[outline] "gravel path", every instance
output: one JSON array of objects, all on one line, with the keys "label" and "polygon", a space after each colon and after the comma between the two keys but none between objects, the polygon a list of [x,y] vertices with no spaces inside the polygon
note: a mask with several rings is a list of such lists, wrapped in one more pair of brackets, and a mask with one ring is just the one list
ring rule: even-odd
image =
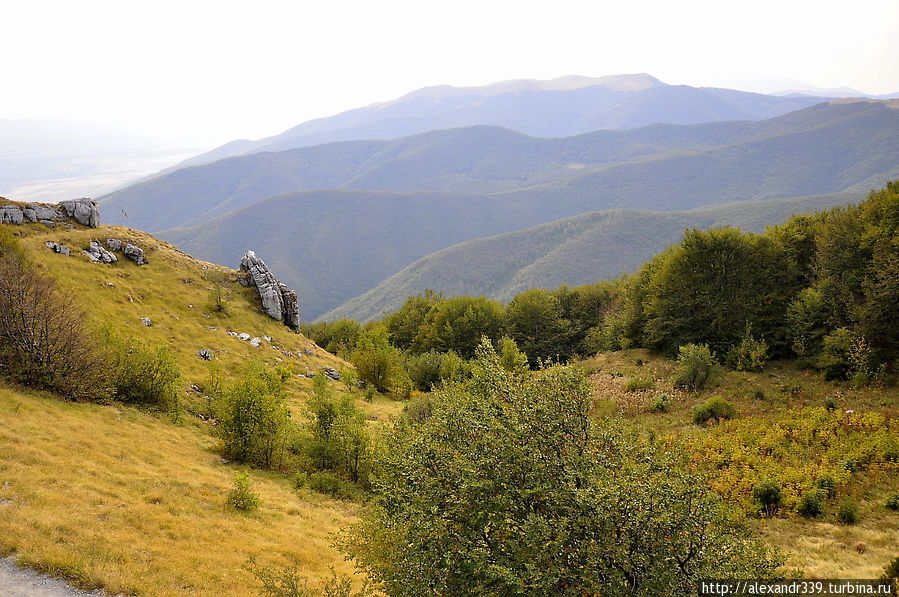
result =
[{"label": "gravel path", "polygon": [[30,570],[19,568],[11,558],[0,558],[0,597],[101,597],[105,594],[98,591],[87,592],[79,590],[62,581],[53,578]]}]

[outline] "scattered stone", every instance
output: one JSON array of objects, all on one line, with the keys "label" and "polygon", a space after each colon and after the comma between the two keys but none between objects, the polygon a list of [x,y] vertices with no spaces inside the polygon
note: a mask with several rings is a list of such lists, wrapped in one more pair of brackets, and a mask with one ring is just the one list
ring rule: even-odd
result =
[{"label": "scattered stone", "polygon": [[247,333],[241,333],[237,335],[237,336],[239,340],[246,341],[250,340],[251,336]]},{"label": "scattered stone", "polygon": [[260,345],[260,338],[256,337],[255,337],[250,340],[250,344],[255,347],[259,347]]},{"label": "scattered stone", "polygon": [[65,256],[70,256],[70,247],[50,241],[46,241],[44,245],[55,252],[55,253],[64,255]]},{"label": "scattered stone", "polygon": [[128,297],[129,302],[133,303],[134,301],[132,296],[130,294]]},{"label": "scattered stone", "polygon": [[192,304],[188,304],[187,306],[192,309],[193,307],[193,305]]},{"label": "scattered stone", "polygon": [[215,331],[218,329],[214,326],[209,326],[209,330],[211,331]]},{"label": "scattered stone", "polygon": [[340,380],[340,373],[336,370],[331,367],[326,367],[323,368],[326,375],[333,380],[338,381]]},{"label": "scattered stone", "polygon": [[307,371],[305,375],[305,377],[309,378],[313,378],[314,377],[314,373],[310,371]]},{"label": "scattered stone", "polygon": [[240,263],[240,270],[247,273],[239,278],[243,286],[256,286],[262,302],[263,310],[272,318],[283,323],[294,330],[299,330],[300,314],[298,299],[296,293],[280,282],[273,276],[264,262],[256,256],[253,251],[247,251]]},{"label": "scattered stone", "polygon": [[50,228],[55,228],[57,227],[57,223],[51,220],[40,220],[39,222],[43,225]]},{"label": "scattered stone", "polygon": [[308,348],[304,348],[303,350],[306,355],[311,355],[314,353]]},{"label": "scattered stone", "polygon": [[228,331],[228,335],[231,336],[238,336],[238,333],[233,331]]},{"label": "scattered stone", "polygon": [[88,250],[83,252],[94,262],[109,264],[117,262],[117,257],[111,252],[102,247],[97,239],[90,242]]},{"label": "scattered stone", "polygon": [[145,264],[144,255],[143,249],[133,244],[128,244],[124,245],[123,252],[127,258],[131,259],[134,262],[139,266]]},{"label": "scattered stone", "polygon": [[100,224],[99,209],[96,203],[90,199],[86,198],[80,199],[63,201],[58,204],[67,216],[73,218],[77,222],[81,224],[95,229]]},{"label": "scattered stone", "polygon": [[198,352],[198,356],[205,361],[209,361],[214,359],[214,352],[210,349],[202,349]]},{"label": "scattered stone", "polygon": [[291,357],[293,356],[291,352],[289,351],[282,351],[281,354],[286,357]]},{"label": "scattered stone", "polygon": [[115,284],[111,282],[107,282],[106,281],[105,286],[110,287],[114,287],[115,285]]},{"label": "scattered stone", "polygon": [[272,338],[268,336],[263,336],[262,338],[267,341],[270,342],[271,342]]},{"label": "scattered stone", "polygon": [[201,390],[196,384],[192,383],[190,385],[190,389],[195,392],[197,393],[201,393]]},{"label": "scattered stone", "polygon": [[206,314],[204,311],[203,316],[208,319],[212,317],[207,313]]},{"label": "scattered stone", "polygon": [[121,240],[113,238],[107,238],[106,243],[108,248],[113,251],[121,251],[123,244]]},{"label": "scattered stone", "polygon": [[143,324],[148,327],[152,326],[154,324],[153,323],[149,317],[143,317],[142,320]]}]

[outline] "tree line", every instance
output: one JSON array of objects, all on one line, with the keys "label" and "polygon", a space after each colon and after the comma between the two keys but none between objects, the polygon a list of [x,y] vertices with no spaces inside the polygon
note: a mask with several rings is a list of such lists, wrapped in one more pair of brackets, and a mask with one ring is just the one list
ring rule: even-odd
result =
[{"label": "tree line", "polygon": [[[736,368],[755,367],[769,358],[797,358],[803,366],[820,370],[829,379],[852,378],[861,383],[895,369],[899,336],[899,180],[873,192],[861,204],[796,216],[757,235],[730,228],[686,231],[681,243],[659,254],[631,275],[583,286],[525,290],[506,304],[480,296],[447,297],[429,290],[411,297],[396,311],[366,326],[348,319],[303,326],[303,331],[325,349],[350,359],[380,391],[412,385],[426,391],[434,381],[465,372],[464,362],[471,358],[482,337],[490,338],[497,347],[510,341],[525,354],[532,369],[547,361],[562,362],[599,351],[643,347],[673,355],[685,344],[705,345]],[[378,361],[377,376],[367,373],[373,361]]]}]

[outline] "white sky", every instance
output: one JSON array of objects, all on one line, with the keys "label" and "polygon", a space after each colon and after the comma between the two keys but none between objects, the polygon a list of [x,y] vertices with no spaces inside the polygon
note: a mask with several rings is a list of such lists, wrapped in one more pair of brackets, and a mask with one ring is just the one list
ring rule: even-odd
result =
[{"label": "white sky", "polygon": [[277,133],[303,121],[395,97],[429,84],[478,85],[514,78],[546,79],[571,74],[593,76],[645,71],[669,84],[748,87],[746,80],[783,77],[822,87],[848,86],[874,94],[899,92],[899,0],[751,0],[570,1],[566,0],[454,0],[450,2],[387,0],[342,1],[118,0],[0,0],[0,118],[60,117],[122,125],[134,130],[212,146],[236,138],[257,138]]}]

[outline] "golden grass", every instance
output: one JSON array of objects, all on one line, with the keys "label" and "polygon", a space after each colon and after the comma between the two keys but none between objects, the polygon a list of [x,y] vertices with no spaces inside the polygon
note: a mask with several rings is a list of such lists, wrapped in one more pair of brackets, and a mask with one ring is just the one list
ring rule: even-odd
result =
[{"label": "golden grass", "polygon": [[[92,328],[108,325],[133,337],[171,348],[181,369],[181,403],[187,411],[179,426],[171,418],[124,406],[64,403],[49,395],[0,386],[0,553],[16,553],[20,563],[74,580],[83,587],[102,587],[113,592],[160,595],[255,595],[258,584],[244,567],[251,556],[262,566],[296,566],[300,574],[313,580],[327,575],[330,566],[345,574],[353,569],[330,545],[331,535],[353,518],[356,504],[330,500],[310,491],[293,492],[287,478],[273,472],[251,471],[251,483],[263,500],[260,511],[246,516],[224,506],[237,467],[221,462],[211,424],[197,416],[210,410],[204,397],[190,389],[191,384],[204,385],[210,366],[196,354],[202,348],[216,349],[224,384],[234,380],[249,360],[288,368],[294,373],[284,387],[295,422],[303,423],[304,405],[312,385],[304,373],[328,366],[347,371],[352,366],[262,313],[257,291],[234,283],[225,314],[213,311],[204,269],[218,267],[192,258],[176,248],[139,231],[118,227],[87,228],[60,226],[53,230],[34,224],[13,228],[32,262],[80,300]],[[93,264],[80,252],[95,237],[103,243],[107,237],[134,240],[145,252],[149,264],[139,267],[123,258],[114,265]],[[358,400],[372,421],[385,421],[402,406],[379,396],[373,404]],[[229,330],[269,338],[258,348],[227,334]],[[48,239],[72,247],[70,258],[55,254],[43,245]],[[339,393],[348,392],[343,383],[333,383]],[[154,325],[144,326],[141,318],[149,317]]]},{"label": "golden grass", "polygon": [[20,562],[76,581],[82,587],[102,587],[113,592],[160,595],[253,595],[258,584],[244,566],[252,555],[261,565],[292,565],[311,578],[325,576],[330,565],[347,574],[352,568],[329,546],[331,534],[352,519],[354,506],[305,493],[300,496],[290,490],[288,481],[277,474],[251,471],[251,484],[263,499],[260,511],[246,516],[225,506],[225,496],[233,485],[234,466],[223,464],[213,449],[213,439],[128,407],[66,403],[42,394],[0,388],[0,548],[3,553],[15,552]]}]

